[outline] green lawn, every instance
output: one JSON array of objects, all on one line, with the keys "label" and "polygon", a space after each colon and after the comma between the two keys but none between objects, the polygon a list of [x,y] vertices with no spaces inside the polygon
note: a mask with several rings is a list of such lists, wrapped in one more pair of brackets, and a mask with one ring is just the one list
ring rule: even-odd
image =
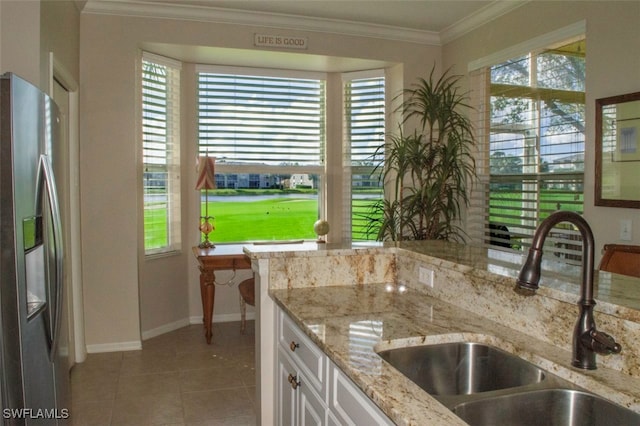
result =
[{"label": "green lawn", "polygon": [[[316,235],[313,231],[313,225],[318,216],[317,200],[302,198],[276,198],[244,202],[234,202],[231,194],[228,202],[209,202],[209,214],[215,217],[214,224],[216,228],[209,236],[212,242],[235,242],[256,240],[315,239]],[[166,246],[166,216],[163,203],[154,208],[145,210],[145,235],[153,237],[146,242],[146,248]],[[516,192],[508,193],[504,192],[499,194],[492,194],[490,213],[494,221],[517,224],[521,221],[516,218],[510,219],[503,217],[514,213],[509,208],[522,209],[522,193]],[[559,204],[563,210],[582,211],[583,195],[577,194],[542,192],[541,207],[543,211],[553,212]],[[361,216],[368,213],[371,200],[354,200],[353,215],[354,241],[366,238],[358,232],[363,231],[365,224]],[[202,215],[206,211],[203,204]]]},{"label": "green lawn", "polygon": [[[313,231],[313,226],[318,216],[318,206],[316,200],[304,199],[277,198],[252,202],[238,202],[228,201],[224,203],[209,203],[209,211],[215,218],[216,231],[209,238],[219,242],[232,242],[252,240],[313,239],[317,237]],[[362,236],[356,236],[361,219],[357,214],[370,205],[371,201],[356,200],[354,207],[354,239],[362,239]]]},{"label": "green lawn", "polygon": [[[216,229],[208,237],[215,243],[263,240],[313,239],[317,237],[313,231],[313,226],[318,216],[318,205],[315,199],[275,198],[264,200],[233,202],[233,196],[229,196],[229,200],[224,202],[209,202],[209,214],[215,218],[213,222]],[[145,210],[145,236],[153,236],[146,243],[147,248],[161,247],[166,245],[166,231],[167,227],[164,204],[159,204],[154,208]],[[354,204],[354,214],[362,213],[371,202],[363,200],[357,200]],[[362,239],[362,235],[356,235],[358,225],[363,226],[360,216],[354,216],[354,240]],[[202,215],[206,214],[204,203],[202,209]]]},{"label": "green lawn", "polygon": [[[223,203],[209,203],[209,214],[215,217],[214,223],[216,230],[208,237],[215,242],[234,242],[252,240],[298,239],[314,239],[313,225],[318,216],[318,207],[317,200],[307,199],[276,198],[272,199],[247,202],[234,202],[230,196],[230,200]],[[205,210],[203,203],[202,215]]]},{"label": "green lawn", "polygon": [[[491,194],[490,209],[491,221],[496,221],[502,223],[520,224],[520,218],[504,218],[510,215],[515,215],[517,211],[522,212],[523,200],[523,194],[520,192],[500,192]],[[541,198],[539,206],[541,212],[541,219],[545,218],[554,211],[560,209],[574,211],[582,214],[584,198],[583,194],[549,191],[540,191]]]}]

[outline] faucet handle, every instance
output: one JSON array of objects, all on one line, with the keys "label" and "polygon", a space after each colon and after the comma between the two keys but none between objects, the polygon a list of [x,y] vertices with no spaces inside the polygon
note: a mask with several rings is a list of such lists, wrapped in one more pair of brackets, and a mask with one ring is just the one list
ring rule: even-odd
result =
[{"label": "faucet handle", "polygon": [[606,333],[598,331],[593,327],[588,333],[589,340],[591,341],[589,346],[596,352],[602,354],[617,354],[621,352],[622,348],[620,344],[616,343],[614,338],[610,335]]}]

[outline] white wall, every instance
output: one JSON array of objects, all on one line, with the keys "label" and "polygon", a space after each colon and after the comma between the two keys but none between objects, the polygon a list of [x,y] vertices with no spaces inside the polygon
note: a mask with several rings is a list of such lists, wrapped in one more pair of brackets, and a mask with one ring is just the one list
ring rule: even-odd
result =
[{"label": "white wall", "polygon": [[[598,263],[602,246],[607,243],[640,244],[640,210],[634,209],[594,207],[594,177],[595,100],[599,98],[640,91],[640,1],[585,1],[577,3],[570,1],[544,2],[534,0],[487,25],[483,26],[444,46],[443,51],[443,67],[454,66],[455,73],[466,74],[469,63],[535,38],[571,25],[582,20],[586,20],[586,112],[585,181],[584,214],[593,229],[596,243],[596,261]],[[633,223],[633,241],[619,241],[619,221],[623,219],[631,219]]]},{"label": "white wall", "polygon": [[42,88],[41,83],[40,50],[40,2],[33,2],[6,1],[0,3],[2,18],[0,29],[0,41],[2,56],[2,72],[12,72],[29,81],[33,84]]},{"label": "white wall", "polygon": [[[139,245],[142,228],[140,212],[141,200],[138,191],[141,177],[138,135],[136,74],[139,51],[143,46],[154,53],[173,51],[185,56],[196,55],[206,47],[221,47],[247,50],[236,56],[238,62],[245,62],[250,55],[273,63],[274,53],[265,55],[266,50],[253,51],[253,34],[257,32],[308,37],[308,60],[301,61],[300,65],[319,64],[326,67],[339,63],[353,63],[348,57],[373,62],[402,64],[404,81],[412,81],[419,75],[425,75],[440,56],[440,48],[421,44],[361,37],[171,19],[138,18],[84,13],[81,19],[81,130],[82,146],[81,157],[84,289],[87,344],[91,350],[133,349],[139,345],[141,333],[147,336],[190,319],[197,321],[202,315],[197,267],[190,248],[198,242],[197,222],[199,213],[192,157],[195,161],[196,136],[186,124],[195,122],[195,103],[185,103],[183,167],[183,252],[177,256],[144,261]],[[238,316],[239,308],[236,287],[217,287],[214,317],[222,320]],[[220,281],[226,281],[231,275],[227,272],[219,275]],[[244,271],[238,275],[240,279],[251,272]],[[194,83],[187,78],[185,88]],[[223,65],[235,65],[227,61]]]},{"label": "white wall", "polygon": [[66,68],[72,77],[79,80],[79,26],[80,12],[77,4],[71,1],[42,2],[38,1],[0,0],[0,72],[14,72],[47,92],[49,85],[49,53],[53,52],[58,62]]}]

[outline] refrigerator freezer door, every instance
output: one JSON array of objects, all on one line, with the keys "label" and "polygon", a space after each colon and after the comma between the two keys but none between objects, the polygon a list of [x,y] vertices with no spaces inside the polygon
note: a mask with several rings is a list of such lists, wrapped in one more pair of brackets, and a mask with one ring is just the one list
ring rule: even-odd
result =
[{"label": "refrigerator freezer door", "polygon": [[[56,351],[55,337],[58,318],[58,308],[62,303],[59,286],[63,272],[61,267],[62,251],[59,224],[55,223],[58,216],[53,179],[46,155],[57,140],[57,108],[50,98],[34,86],[10,73],[0,78],[1,97],[0,126],[1,145],[0,172],[2,196],[2,257],[11,256],[13,262],[2,263],[2,333],[3,357],[9,353],[5,345],[15,342],[17,335],[21,356],[19,368],[22,378],[19,391],[15,389],[16,383],[11,383],[12,392],[22,398],[3,399],[3,406],[26,409],[23,419],[16,424],[39,425],[66,425],[65,416],[69,407],[68,367],[65,360],[64,373],[56,380],[60,355]],[[4,324],[6,312],[17,312],[17,330],[11,335],[5,332],[11,323]],[[13,273],[11,281],[5,281],[5,271]],[[3,375],[7,374],[7,365],[3,362]],[[13,302],[4,296],[15,294]]]}]

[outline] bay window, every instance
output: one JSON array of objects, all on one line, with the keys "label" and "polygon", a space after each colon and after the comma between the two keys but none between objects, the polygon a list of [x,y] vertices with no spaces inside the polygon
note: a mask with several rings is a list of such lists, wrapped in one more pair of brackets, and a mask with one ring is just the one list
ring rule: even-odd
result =
[{"label": "bay window", "polygon": [[[329,225],[346,241],[362,241],[376,238],[366,233],[366,217],[371,205],[383,198],[382,183],[374,173],[382,155],[385,137],[385,85],[384,70],[339,74],[315,72],[202,65],[195,65],[196,155],[214,157],[216,189],[201,192],[199,205],[202,213],[206,211],[205,199],[215,228],[209,236],[215,244],[252,241],[316,240],[313,225],[319,218],[326,219],[329,211],[336,222]],[[144,244],[147,255],[180,250],[180,193],[179,189],[180,147],[180,63],[145,52],[142,59],[142,133],[144,209]],[[326,147],[329,143],[332,149],[331,160],[327,164]],[[331,142],[327,140],[327,126],[333,129]],[[332,96],[328,98],[327,84],[331,87]],[[329,172],[334,178],[332,183],[326,177]]]}]

